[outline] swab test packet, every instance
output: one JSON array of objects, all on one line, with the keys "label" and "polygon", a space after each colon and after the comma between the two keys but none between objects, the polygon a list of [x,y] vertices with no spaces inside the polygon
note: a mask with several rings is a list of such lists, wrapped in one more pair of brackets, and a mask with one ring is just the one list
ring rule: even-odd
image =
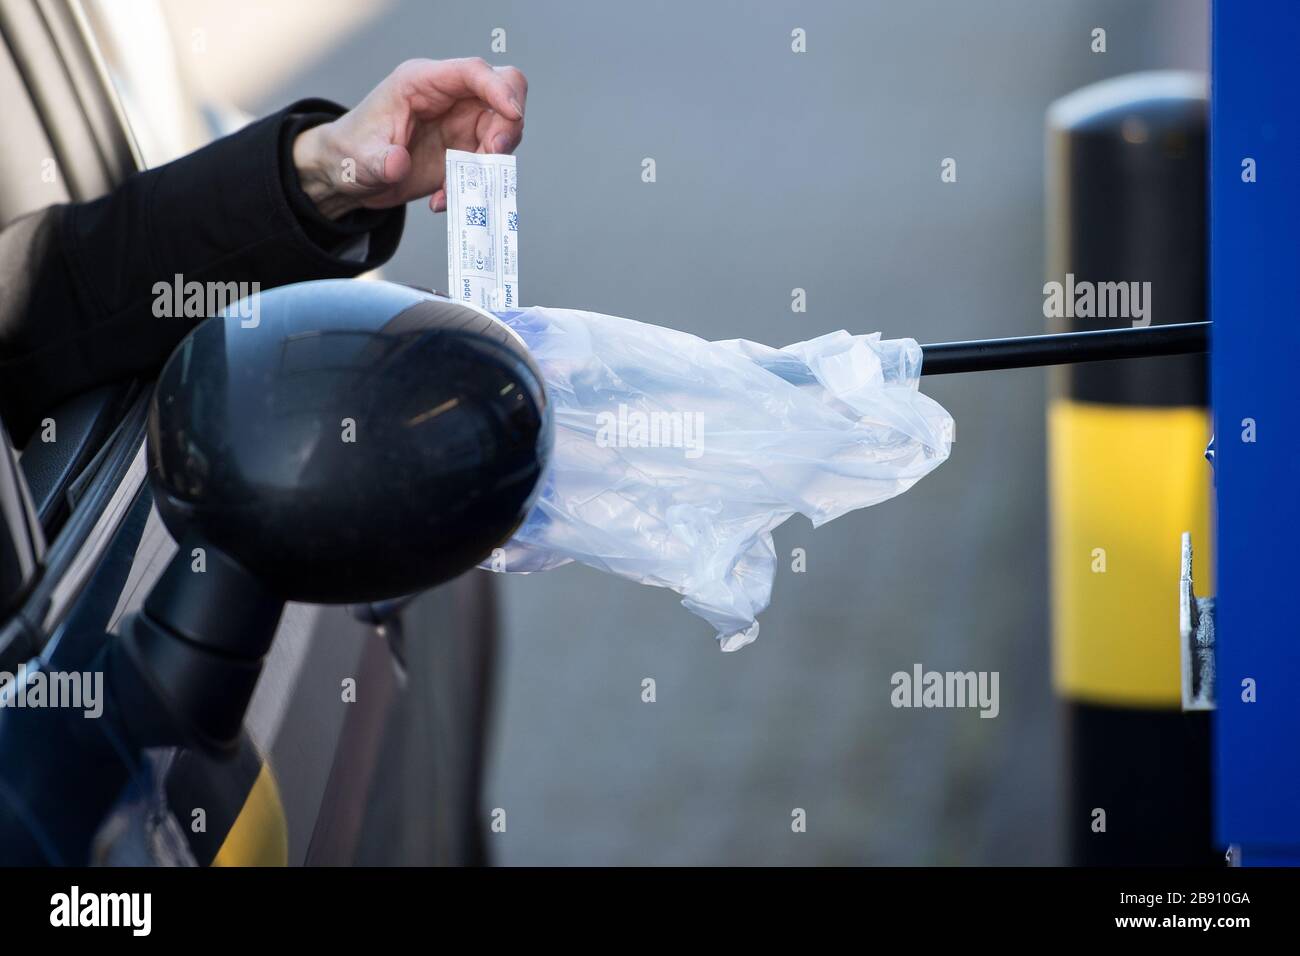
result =
[{"label": "swab test packet", "polygon": [[518,308],[518,220],[516,194],[516,161],[513,155],[481,154],[455,150],[446,150],[447,230],[449,296],[453,299],[492,311]]}]

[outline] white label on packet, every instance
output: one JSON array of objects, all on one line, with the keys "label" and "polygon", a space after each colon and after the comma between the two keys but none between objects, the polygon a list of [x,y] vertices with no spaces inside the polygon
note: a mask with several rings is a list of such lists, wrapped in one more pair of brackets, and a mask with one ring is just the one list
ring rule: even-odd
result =
[{"label": "white label on packet", "polygon": [[513,155],[472,153],[458,150],[446,150],[447,229],[449,292],[451,298],[494,311],[518,308],[518,225],[516,187],[516,161]]}]

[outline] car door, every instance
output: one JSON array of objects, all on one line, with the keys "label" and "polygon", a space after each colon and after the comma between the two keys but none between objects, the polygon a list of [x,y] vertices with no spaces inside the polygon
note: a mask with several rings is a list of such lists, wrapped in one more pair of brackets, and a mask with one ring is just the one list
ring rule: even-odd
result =
[{"label": "car door", "polygon": [[[476,863],[484,860],[478,807],[495,630],[490,575],[472,573],[403,607],[347,609],[289,605],[247,716],[244,739],[233,760],[219,761],[195,750],[159,755],[153,807],[124,806],[101,832],[100,859],[112,863]],[[156,515],[147,479],[145,424],[151,382],[121,382],[79,395],[50,413],[0,483],[5,554],[13,555],[14,592],[0,602],[0,670],[10,670],[62,641],[114,633],[125,616],[137,610],[176,547]],[[166,144],[195,145],[195,128],[216,136],[232,111],[190,98],[175,55],[157,48],[166,39],[157,5],[43,0],[0,0],[0,102],[5,103],[0,159],[0,225],[54,202],[87,200],[101,194],[146,163],[137,141],[152,143],[150,162],[170,158]],[[183,93],[162,110],[139,93],[152,88]],[[170,809],[171,841],[158,839],[157,808]],[[117,90],[133,89],[129,115]],[[349,679],[357,689],[354,700],[340,690]],[[149,47],[132,50],[133,35]]]}]

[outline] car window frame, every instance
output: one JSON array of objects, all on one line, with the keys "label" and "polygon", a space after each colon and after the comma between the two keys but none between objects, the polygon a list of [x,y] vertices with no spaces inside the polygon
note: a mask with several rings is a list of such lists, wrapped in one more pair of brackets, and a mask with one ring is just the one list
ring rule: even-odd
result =
[{"label": "car window frame", "polygon": [[[65,176],[72,201],[87,200],[110,189],[145,165],[80,0],[0,0],[0,38],[17,66]],[[0,624],[0,670],[40,652],[69,612],[99,564],[100,559],[146,484],[146,420],[151,388],[140,388],[80,473],[70,479],[78,493],[65,521],[49,541],[40,575],[24,600]]]}]

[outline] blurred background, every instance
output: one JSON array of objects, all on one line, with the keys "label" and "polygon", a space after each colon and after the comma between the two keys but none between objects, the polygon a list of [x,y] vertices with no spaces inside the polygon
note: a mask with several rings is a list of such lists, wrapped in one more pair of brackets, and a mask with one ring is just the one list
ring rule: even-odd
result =
[{"label": "blurred background", "polygon": [[[409,0],[188,0],[161,4],[184,73],[213,109],[259,115],[312,95],[352,105],[403,58],[475,56],[521,68],[530,80],[526,133],[519,155],[522,302],[598,310],[682,329],[712,339],[743,337],[778,346],[842,328],[928,342],[1043,332],[1044,113],[1050,101],[1080,86],[1135,70],[1207,67],[1207,5],[1199,0],[1084,0],[736,2],[481,2],[470,5]],[[510,825],[489,840],[494,862],[509,864],[1048,864],[1062,862],[1062,726],[1050,676],[1044,432],[1045,373],[1033,370],[927,379],[922,385],[959,423],[952,459],[904,496],[817,529],[796,516],[775,534],[781,567],[757,644],[723,656],[705,624],[679,606],[676,596],[576,567],[498,580],[501,632],[483,811],[505,808]],[[1001,715],[988,721],[969,710],[901,710],[890,707],[890,675],[920,662],[928,669],[1000,671]],[[417,202],[387,279],[446,288],[445,221]],[[423,850],[370,828],[361,862],[421,862]],[[958,183],[941,184],[938,164],[957,159]],[[806,549],[807,573],[791,573],[791,549]],[[1107,29],[1106,53],[1091,52],[1091,30]],[[806,30],[807,53],[791,52],[792,29]],[[792,289],[806,289],[807,312],[791,312]],[[641,681],[655,679],[658,702],[642,703]],[[641,182],[643,158],[656,160],[657,182]],[[807,832],[791,832],[793,808],[806,810]],[[504,30],[506,53],[492,51],[495,29]]]}]

